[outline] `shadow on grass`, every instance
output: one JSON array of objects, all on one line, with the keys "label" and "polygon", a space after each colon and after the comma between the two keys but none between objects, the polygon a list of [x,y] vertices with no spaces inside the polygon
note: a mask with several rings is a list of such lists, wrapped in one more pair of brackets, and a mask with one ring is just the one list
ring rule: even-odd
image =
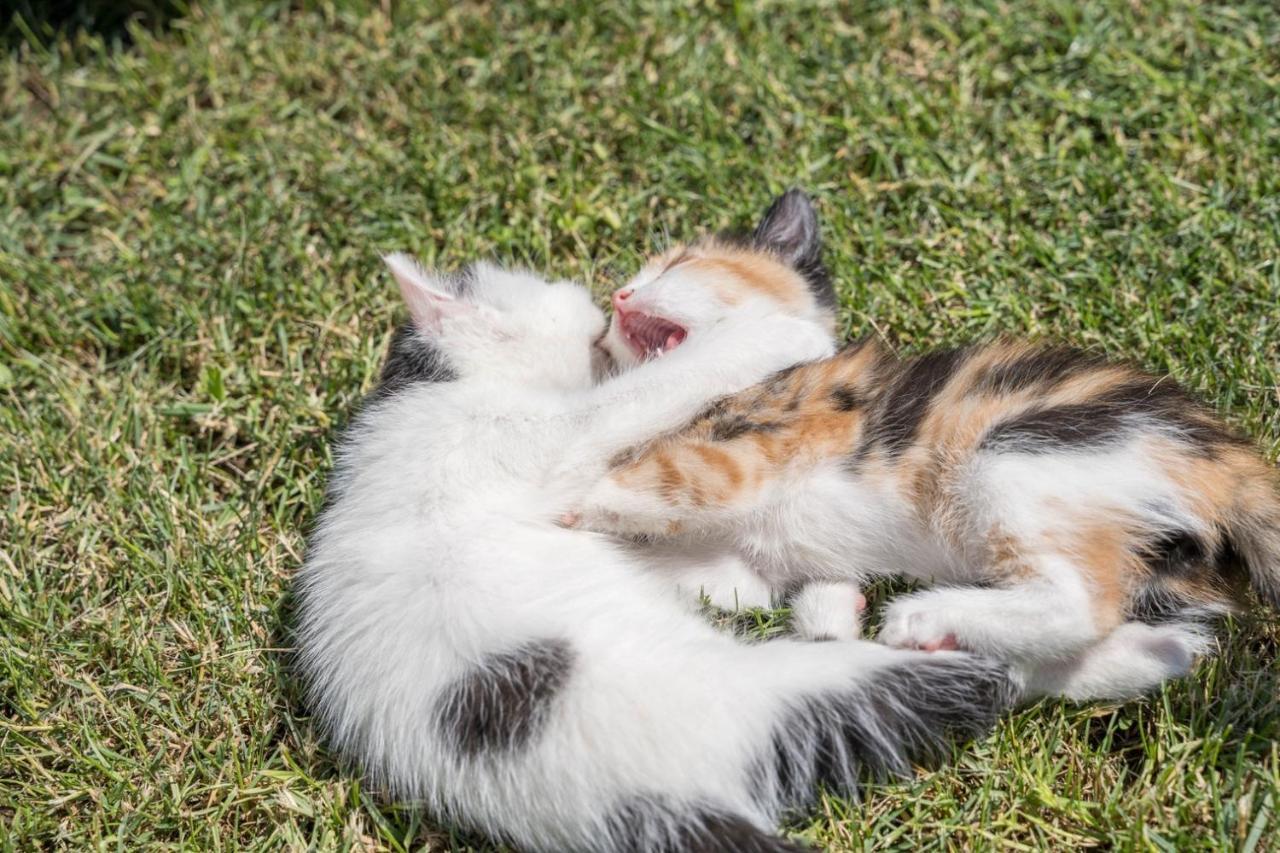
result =
[{"label": "shadow on grass", "polygon": [[8,48],[33,40],[42,45],[49,45],[58,34],[72,35],[77,32],[85,32],[100,36],[107,42],[129,44],[129,24],[135,24],[149,30],[161,30],[173,19],[188,14],[189,4],[180,0],[15,0],[4,18],[0,18],[0,43]]}]

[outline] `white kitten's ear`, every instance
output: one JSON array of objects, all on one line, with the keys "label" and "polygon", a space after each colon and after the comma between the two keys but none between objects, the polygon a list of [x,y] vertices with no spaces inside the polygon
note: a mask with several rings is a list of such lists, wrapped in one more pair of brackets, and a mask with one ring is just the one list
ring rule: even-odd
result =
[{"label": "white kitten's ear", "polygon": [[411,257],[402,253],[392,253],[382,257],[396,280],[403,298],[415,324],[424,331],[435,332],[440,330],[445,315],[457,310],[457,300],[446,291],[439,277],[426,271]]}]

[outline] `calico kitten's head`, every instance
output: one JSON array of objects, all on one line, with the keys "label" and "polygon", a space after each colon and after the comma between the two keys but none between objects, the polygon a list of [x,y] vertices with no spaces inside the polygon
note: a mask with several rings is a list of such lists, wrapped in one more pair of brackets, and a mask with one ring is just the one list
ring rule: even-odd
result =
[{"label": "calico kitten's head", "polygon": [[628,367],[679,346],[687,337],[742,310],[777,310],[833,327],[836,297],[821,257],[821,236],[814,205],[801,190],[791,189],[774,201],[749,237],[717,236],[674,248],[650,261],[628,284],[613,294],[614,317],[603,344],[620,367]]},{"label": "calico kitten's head", "polygon": [[424,270],[409,256],[396,253],[384,259],[393,274],[412,317],[419,343],[439,354],[453,373],[462,378],[485,377],[508,379],[530,387],[579,388],[591,385],[599,355],[598,342],[605,328],[605,317],[584,287],[570,282],[548,282],[527,271],[507,270],[485,263],[474,264],[457,274],[445,275]]}]

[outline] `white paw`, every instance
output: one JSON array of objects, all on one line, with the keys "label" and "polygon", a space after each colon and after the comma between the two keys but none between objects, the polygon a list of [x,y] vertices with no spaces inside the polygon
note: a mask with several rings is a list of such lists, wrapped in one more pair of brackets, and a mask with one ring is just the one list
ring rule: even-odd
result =
[{"label": "white paw", "polygon": [[1207,653],[1212,646],[1212,638],[1198,625],[1175,625],[1165,626],[1152,626],[1145,643],[1140,645],[1141,651],[1160,663],[1165,667],[1166,677],[1180,677],[1190,672],[1198,658]]},{"label": "white paw", "polygon": [[880,642],[891,647],[917,649],[928,651],[953,650],[961,647],[958,627],[955,623],[954,613],[940,601],[912,596],[906,596],[890,604],[886,611],[878,637]]},{"label": "white paw", "polygon": [[844,640],[859,639],[861,632],[861,615],[866,606],[866,600],[854,583],[810,582],[794,595],[791,602],[792,614],[792,626],[797,635],[808,640]]}]

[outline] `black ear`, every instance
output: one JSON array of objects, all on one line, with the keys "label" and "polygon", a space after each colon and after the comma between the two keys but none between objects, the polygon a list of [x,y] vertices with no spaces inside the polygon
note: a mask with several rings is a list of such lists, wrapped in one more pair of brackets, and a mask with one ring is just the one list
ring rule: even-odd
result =
[{"label": "black ear", "polygon": [[803,275],[819,304],[829,308],[836,307],[836,297],[827,271],[821,259],[822,241],[817,214],[811,199],[801,189],[791,188],[774,200],[755,229],[752,240],[756,248],[770,252],[791,266]]}]

